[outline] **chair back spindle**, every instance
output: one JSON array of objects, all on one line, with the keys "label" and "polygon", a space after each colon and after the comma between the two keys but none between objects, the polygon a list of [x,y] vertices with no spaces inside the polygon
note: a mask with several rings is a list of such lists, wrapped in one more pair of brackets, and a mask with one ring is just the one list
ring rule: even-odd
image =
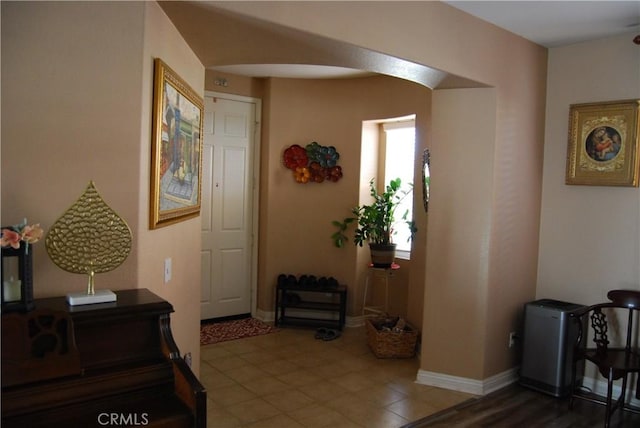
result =
[{"label": "chair back spindle", "polygon": [[602,312],[601,308],[596,308],[591,315],[591,324],[594,334],[593,340],[595,343],[598,354],[606,354],[609,342],[608,337],[608,327],[606,314]]}]

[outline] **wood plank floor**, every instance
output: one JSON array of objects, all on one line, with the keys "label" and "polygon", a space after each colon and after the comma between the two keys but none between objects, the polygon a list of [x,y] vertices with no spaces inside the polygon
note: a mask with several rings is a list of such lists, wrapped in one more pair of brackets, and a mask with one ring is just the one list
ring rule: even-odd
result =
[{"label": "wood plank floor", "polygon": [[[535,427],[544,428],[587,428],[604,426],[604,407],[600,405],[581,400],[575,400],[573,410],[568,410],[568,398],[556,398],[515,384],[481,398],[472,399],[451,408],[406,425],[402,428],[445,427],[470,427],[531,428]],[[616,411],[611,420],[611,428],[635,428],[640,427],[640,414]]]}]

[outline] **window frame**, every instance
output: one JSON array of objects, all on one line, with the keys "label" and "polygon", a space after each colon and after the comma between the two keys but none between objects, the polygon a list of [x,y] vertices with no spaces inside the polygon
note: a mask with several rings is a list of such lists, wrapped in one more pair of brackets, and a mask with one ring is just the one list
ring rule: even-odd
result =
[{"label": "window frame", "polygon": [[[381,121],[379,125],[379,135],[380,141],[378,169],[379,169],[379,176],[384,178],[377,183],[379,192],[385,189],[383,188],[391,178],[387,176],[387,154],[389,147],[387,137],[387,131],[397,129],[413,129],[415,134],[416,130],[415,121],[415,115],[411,115],[405,117]],[[400,259],[407,260],[411,260],[411,252],[413,245],[412,240],[409,244],[409,250],[396,248],[396,257]],[[413,155],[411,166],[412,174],[412,178],[415,177],[415,152],[416,140],[414,136]],[[415,218],[414,208],[413,197],[411,199],[411,217]],[[413,183],[413,179],[410,181]],[[415,191],[415,185],[413,190]]]}]

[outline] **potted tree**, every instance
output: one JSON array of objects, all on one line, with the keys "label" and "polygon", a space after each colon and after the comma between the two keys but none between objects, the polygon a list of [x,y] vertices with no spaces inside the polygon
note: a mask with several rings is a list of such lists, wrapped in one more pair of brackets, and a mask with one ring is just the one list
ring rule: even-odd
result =
[{"label": "potted tree", "polygon": [[[366,240],[369,244],[373,265],[377,267],[389,267],[394,261],[396,244],[391,240],[394,233],[393,227],[396,217],[396,210],[401,201],[412,191],[401,190],[401,178],[396,178],[387,185],[382,193],[377,191],[373,178],[370,182],[370,194],[374,200],[371,204],[358,206],[352,209],[353,217],[348,217],[341,221],[333,221],[332,224],[338,229],[331,237],[336,247],[342,248],[348,240],[347,232],[351,224],[355,224],[353,243],[361,247]],[[407,220],[408,210],[400,217],[410,229],[412,239],[417,229],[413,220]]]}]

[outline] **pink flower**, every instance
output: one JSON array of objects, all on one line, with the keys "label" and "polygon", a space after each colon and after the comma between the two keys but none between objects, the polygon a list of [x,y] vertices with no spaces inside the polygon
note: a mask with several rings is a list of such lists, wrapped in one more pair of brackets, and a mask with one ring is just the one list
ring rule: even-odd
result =
[{"label": "pink flower", "polygon": [[28,243],[32,244],[38,242],[42,238],[43,234],[43,230],[38,223],[30,226],[26,225],[22,231],[22,240]]},{"label": "pink flower", "polygon": [[8,229],[2,229],[2,235],[0,239],[0,243],[2,247],[10,246],[15,249],[18,249],[20,246],[20,242],[21,238],[20,234],[12,230]]}]

